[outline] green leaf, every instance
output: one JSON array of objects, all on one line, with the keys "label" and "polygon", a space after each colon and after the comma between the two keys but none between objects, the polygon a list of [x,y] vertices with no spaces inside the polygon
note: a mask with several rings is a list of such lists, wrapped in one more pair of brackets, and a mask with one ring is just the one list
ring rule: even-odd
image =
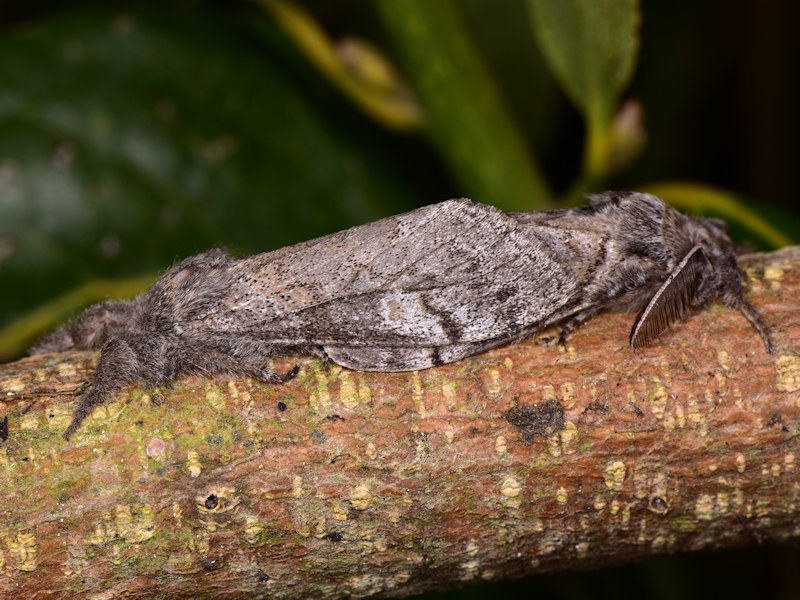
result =
[{"label": "green leaf", "polygon": [[633,75],[639,43],[638,32],[640,20],[637,0],[528,0],[534,29],[546,60],[566,94],[587,119],[588,140],[586,151],[586,169],[591,177],[598,178],[607,175],[611,167],[611,143],[609,132],[620,94]]},{"label": "green leaf", "polygon": [[393,39],[410,79],[426,110],[428,131],[464,191],[476,201],[492,204],[507,210],[545,208],[550,205],[550,191],[534,157],[526,146],[491,77],[469,39],[461,16],[450,0],[378,0],[374,5]]},{"label": "green leaf", "polygon": [[386,167],[390,164],[380,145],[346,124],[360,115],[344,104],[322,109],[307,100],[301,77],[285,67],[297,54],[277,31],[238,21],[236,17],[202,8],[176,13],[166,6],[151,7],[152,12],[125,13],[96,6],[15,29],[0,38],[0,282],[0,327],[44,301],[97,278],[121,278],[162,271],[177,259],[220,245],[244,252],[264,251],[415,207],[404,183]]},{"label": "green leaf", "polygon": [[638,37],[639,14],[637,0],[528,0],[536,34],[548,63],[567,94],[579,109],[587,115],[601,114],[610,119],[620,93],[628,83],[633,73],[639,44]]}]

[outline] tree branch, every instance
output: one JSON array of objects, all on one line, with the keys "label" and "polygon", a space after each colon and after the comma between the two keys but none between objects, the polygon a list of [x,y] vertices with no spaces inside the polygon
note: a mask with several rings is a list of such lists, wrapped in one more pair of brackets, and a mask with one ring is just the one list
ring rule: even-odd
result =
[{"label": "tree branch", "polygon": [[[318,361],[300,360],[301,376],[283,385],[186,377],[159,391],[131,388],[94,413],[69,444],[61,440],[76,396],[89,379],[98,354],[79,353],[28,358],[0,367],[0,388],[10,436],[0,444],[0,566],[0,596],[119,596],[331,598],[377,594],[392,597],[557,569],[576,569],[667,553],[797,537],[800,518],[800,359],[797,352],[800,336],[800,247],[746,258],[753,299],[774,329],[778,353],[769,355],[742,315],[717,306],[697,313],[636,354],[627,347],[631,315],[602,315],[577,331],[563,351],[547,335],[440,368],[414,373],[383,374],[321,368]],[[297,362],[290,356],[278,368]]]}]

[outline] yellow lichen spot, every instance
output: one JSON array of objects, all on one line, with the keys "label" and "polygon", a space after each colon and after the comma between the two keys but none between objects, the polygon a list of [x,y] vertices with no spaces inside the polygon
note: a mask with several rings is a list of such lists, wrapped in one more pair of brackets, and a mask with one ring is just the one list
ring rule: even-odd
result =
[{"label": "yellow lichen spot", "polygon": [[369,507],[372,497],[370,490],[366,484],[359,484],[350,492],[350,502],[352,506],[358,510],[363,510]]},{"label": "yellow lichen spot", "polygon": [[626,467],[623,461],[619,460],[607,463],[604,472],[604,478],[606,486],[610,489],[619,490],[622,486],[627,473]]},{"label": "yellow lichen spot", "polygon": [[182,509],[179,503],[175,502],[172,506],[172,510],[173,516],[176,522],[177,526],[181,527],[183,514],[182,513]]},{"label": "yellow lichen spot", "polygon": [[414,371],[412,374],[412,396],[415,403],[418,415],[420,419],[425,419],[427,416],[427,411],[424,402],[423,390],[420,375],[418,371]]},{"label": "yellow lichen spot", "polygon": [[331,511],[332,517],[336,520],[343,521],[347,521],[348,517],[347,511],[341,503],[336,501],[331,504]]},{"label": "yellow lichen spot", "polygon": [[728,353],[724,350],[719,350],[717,353],[717,359],[721,367],[725,370],[729,370],[728,359]]},{"label": "yellow lichen spot", "polygon": [[20,379],[8,379],[10,380],[5,380],[0,383],[0,388],[4,393],[17,394],[21,392],[25,389],[25,383]]},{"label": "yellow lichen spot", "polygon": [[722,373],[716,372],[714,376],[717,382],[718,388],[720,394],[725,394],[727,387],[727,379]]},{"label": "yellow lichen spot", "polygon": [[13,538],[5,536],[5,541],[9,551],[16,563],[15,567],[19,570],[28,572],[36,570],[37,545],[34,534],[29,532],[20,532]]},{"label": "yellow lichen spot", "polygon": [[695,512],[698,519],[703,520],[710,520],[714,518],[715,500],[714,496],[707,494],[703,494],[698,497],[695,506]]},{"label": "yellow lichen spot", "polygon": [[794,469],[795,465],[795,455],[792,453],[787,453],[784,457],[784,464],[786,472],[790,472]]},{"label": "yellow lichen spot", "polygon": [[152,537],[155,532],[154,518],[152,506],[148,504],[144,504],[135,516],[130,506],[122,504],[118,504],[115,508],[114,519],[114,524],[117,534],[128,542],[135,543],[140,543]]},{"label": "yellow lichen spot", "polygon": [[563,430],[559,432],[561,444],[561,448],[564,454],[567,455],[574,454],[577,450],[578,431],[576,425],[570,421],[566,421]]},{"label": "yellow lichen spot", "polygon": [[470,539],[466,546],[466,554],[471,557],[477,556],[479,550],[478,545],[474,539]]},{"label": "yellow lichen spot", "polygon": [[490,396],[497,396],[501,393],[500,377],[500,373],[498,369],[490,369],[488,375],[489,373],[489,382],[487,385],[487,391]]},{"label": "yellow lichen spot", "polygon": [[351,409],[356,407],[358,404],[360,399],[353,379],[352,372],[343,370],[339,375],[340,386],[339,390],[339,394],[342,404],[346,407]]},{"label": "yellow lichen spot", "polygon": [[556,499],[559,504],[566,504],[568,500],[568,492],[564,486],[557,488],[556,495]]},{"label": "yellow lichen spot", "polygon": [[683,407],[681,405],[677,405],[675,412],[675,420],[677,427],[681,428],[681,429],[685,427],[686,421]]},{"label": "yellow lichen spot", "polygon": [[205,398],[213,409],[218,411],[223,409],[225,405],[225,399],[221,392],[217,388],[213,387],[207,390],[205,394]]},{"label": "yellow lichen spot", "polygon": [[559,400],[555,392],[555,388],[551,385],[547,384],[542,389],[542,402],[553,401],[557,401]]},{"label": "yellow lichen spot", "polygon": [[377,458],[378,454],[377,448],[373,442],[369,442],[366,447],[366,454],[368,458],[373,460]]},{"label": "yellow lichen spot", "polygon": [[774,477],[779,477],[781,474],[781,468],[779,464],[776,463],[771,465],[771,475]]},{"label": "yellow lichen spot", "polygon": [[446,401],[448,407],[452,407],[455,403],[457,390],[456,385],[453,381],[447,380],[442,383],[441,388],[442,393]]},{"label": "yellow lichen spot", "polygon": [[663,383],[659,379],[654,379],[655,389],[649,396],[651,411],[657,419],[663,419],[665,412],[668,398],[666,389]]},{"label": "yellow lichen spot", "polygon": [[621,524],[623,528],[627,527],[629,525],[631,516],[631,506],[632,505],[628,504],[623,507],[622,512],[622,522]]},{"label": "yellow lichen spot", "polygon": [[298,475],[294,475],[292,485],[292,493],[293,497],[298,498],[303,495],[303,481],[302,477]]},{"label": "yellow lichen spot", "polygon": [[616,499],[612,501],[610,508],[610,512],[612,516],[613,516],[617,515],[621,507],[621,503]]},{"label": "yellow lichen spot", "polygon": [[304,517],[298,519],[295,525],[295,531],[302,537],[307,538],[311,536],[312,532],[310,525]]},{"label": "yellow lichen spot", "polygon": [[567,354],[569,358],[569,359],[574,360],[577,358],[577,352],[574,346],[568,346],[567,349]]},{"label": "yellow lichen spot", "polygon": [[309,404],[312,410],[319,412],[327,410],[332,406],[331,396],[328,387],[328,376],[320,369],[314,370],[316,381],[316,386],[309,396]]},{"label": "yellow lichen spot", "polygon": [[358,375],[358,392],[361,403],[367,403],[371,402],[372,398],[372,392],[369,386],[366,381],[366,376],[360,372]]},{"label": "yellow lichen spot", "polygon": [[77,370],[73,364],[67,363],[62,363],[56,366],[56,370],[59,376],[64,377],[69,377],[73,376],[77,374]]},{"label": "yellow lichen spot", "polygon": [[495,445],[495,449],[497,456],[503,456],[507,451],[507,440],[503,435],[499,435],[496,439]]},{"label": "yellow lichen spot", "polygon": [[738,472],[740,473],[744,473],[746,466],[746,459],[743,453],[738,453],[735,460],[735,464]]},{"label": "yellow lichen spot", "polygon": [[264,527],[254,516],[247,516],[243,529],[244,537],[247,544],[254,545],[258,542],[259,536],[264,531]]},{"label": "yellow lichen spot", "polygon": [[475,560],[471,560],[461,564],[461,568],[460,579],[463,581],[469,580],[475,578],[477,575],[479,567],[479,561]]},{"label": "yellow lichen spot", "polygon": [[502,481],[500,490],[502,495],[508,497],[516,497],[520,495],[522,487],[518,479],[512,475],[508,475]]},{"label": "yellow lichen spot", "polygon": [[772,290],[776,290],[780,288],[781,284],[781,280],[784,274],[784,270],[781,268],[773,266],[767,266],[764,270],[764,279],[769,282]]},{"label": "yellow lichen spot", "polygon": [[547,437],[548,444],[548,448],[550,452],[553,457],[561,457],[561,450],[560,437],[558,433],[555,433]]},{"label": "yellow lichen spot", "polygon": [[40,425],[38,417],[35,415],[27,415],[20,423],[20,429],[28,431],[32,431],[38,429]]},{"label": "yellow lichen spot", "polygon": [[730,496],[728,492],[718,492],[716,500],[716,510],[718,514],[723,514],[727,513],[729,508],[730,502]]},{"label": "yellow lichen spot", "polygon": [[500,491],[502,495],[502,500],[504,505],[511,508],[518,508],[521,502],[520,497],[522,486],[518,479],[512,475],[507,475],[500,484]]},{"label": "yellow lichen spot", "polygon": [[718,469],[718,465],[711,463],[708,467],[709,472],[714,472]]},{"label": "yellow lichen spot", "polygon": [[239,391],[237,381],[233,380],[227,380],[228,393],[229,397],[233,398],[235,399],[239,397]]},{"label": "yellow lichen spot", "polygon": [[504,365],[507,369],[511,370],[514,368],[514,364],[511,358],[510,357],[506,357],[503,362]]},{"label": "yellow lichen spot", "polygon": [[448,423],[445,429],[445,436],[448,443],[452,443],[455,437],[455,429],[452,425]]},{"label": "yellow lichen spot", "polygon": [[[776,365],[778,379],[777,388],[779,391],[790,392],[795,392],[800,390],[800,357],[791,355],[783,355],[777,356]],[[798,405],[800,405],[800,398],[798,398]]]},{"label": "yellow lichen spot", "polygon": [[191,450],[187,454],[187,468],[189,473],[191,477],[195,478],[199,476],[202,470],[202,469],[197,451]]},{"label": "yellow lichen spot", "polygon": [[565,382],[560,386],[564,407],[568,409],[575,405],[574,404],[576,399],[574,385],[572,382]]},{"label": "yellow lichen spot", "polygon": [[688,408],[688,417],[689,421],[696,425],[703,420],[703,416],[700,410],[699,404],[696,398],[693,397],[689,399]]},{"label": "yellow lichen spot", "polygon": [[663,422],[664,430],[669,432],[674,430],[676,425],[674,415],[670,412],[664,412]]},{"label": "yellow lichen spot", "polygon": [[594,508],[599,511],[604,509],[606,507],[607,503],[605,499],[599,496],[596,496],[594,501],[593,504]]}]

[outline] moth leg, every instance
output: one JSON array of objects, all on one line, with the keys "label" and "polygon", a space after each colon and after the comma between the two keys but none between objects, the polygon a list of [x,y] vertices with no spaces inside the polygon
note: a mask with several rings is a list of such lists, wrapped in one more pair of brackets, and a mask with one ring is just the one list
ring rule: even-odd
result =
[{"label": "moth leg", "polygon": [[69,439],[96,407],[103,404],[129,383],[139,383],[146,387],[153,387],[164,383],[174,375],[166,359],[166,342],[162,335],[136,333],[138,334],[122,334],[112,337],[103,345],[94,380],[89,390],[79,398],[79,402],[73,412],[73,419],[63,435],[64,440]]},{"label": "moth leg", "polygon": [[133,307],[132,302],[121,302],[109,301],[89,308],[71,325],[62,327],[38,340],[29,350],[29,355],[37,355],[54,352],[61,352],[69,350],[86,350],[100,347],[107,338],[114,333],[124,328],[131,318]]},{"label": "moth leg", "polygon": [[764,321],[762,316],[758,309],[748,302],[743,299],[739,299],[729,304],[729,308],[738,309],[756,330],[761,337],[769,353],[775,353],[775,346],[769,328]]},{"label": "moth leg", "polygon": [[183,337],[175,343],[175,360],[179,365],[179,371],[210,376],[217,375],[225,375],[250,377],[266,383],[281,383],[290,380],[299,373],[299,366],[295,365],[284,373],[275,373],[269,365],[270,360],[276,355],[287,352],[288,348],[267,344],[260,340],[252,338],[226,337],[217,338],[209,342],[191,337]]},{"label": "moth leg", "polygon": [[586,321],[597,314],[598,310],[597,308],[587,308],[567,318],[563,325],[557,342],[559,346],[565,346],[567,337],[577,328]]}]

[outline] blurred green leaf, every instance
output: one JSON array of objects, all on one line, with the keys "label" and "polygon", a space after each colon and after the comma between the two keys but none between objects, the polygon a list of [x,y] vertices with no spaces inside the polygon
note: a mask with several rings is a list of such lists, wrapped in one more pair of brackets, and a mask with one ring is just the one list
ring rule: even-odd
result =
[{"label": "blurred green leaf", "polygon": [[380,149],[363,143],[364,136],[347,130],[333,114],[321,114],[281,67],[283,47],[274,42],[269,29],[260,30],[222,14],[193,11],[128,14],[96,7],[65,16],[45,18],[0,40],[0,276],[4,293],[0,301],[0,326],[40,302],[97,277],[120,277],[162,271],[177,259],[220,244],[249,252],[268,250],[414,207],[403,183],[387,169]]},{"label": "blurred green leaf", "polygon": [[0,361],[8,360],[23,353],[35,338],[39,336],[56,322],[65,321],[77,307],[100,302],[110,297],[117,298],[133,298],[155,282],[157,276],[151,275],[122,280],[98,280],[89,282],[65,293],[45,303],[31,311],[8,327],[0,331]]},{"label": "blurred green leaf", "polygon": [[620,94],[633,75],[639,43],[638,32],[640,20],[637,0],[528,0],[533,26],[545,57],[559,82],[574,104],[586,116],[588,135],[586,154],[586,168],[591,176],[604,176],[609,169],[611,158],[609,131]]},{"label": "blurred green leaf", "polygon": [[506,210],[545,208],[550,205],[550,192],[545,179],[503,102],[494,82],[471,43],[461,16],[451,0],[378,0],[375,5],[403,60],[407,74],[424,104],[428,118],[427,127],[435,143],[464,189],[474,200],[495,205]]}]

